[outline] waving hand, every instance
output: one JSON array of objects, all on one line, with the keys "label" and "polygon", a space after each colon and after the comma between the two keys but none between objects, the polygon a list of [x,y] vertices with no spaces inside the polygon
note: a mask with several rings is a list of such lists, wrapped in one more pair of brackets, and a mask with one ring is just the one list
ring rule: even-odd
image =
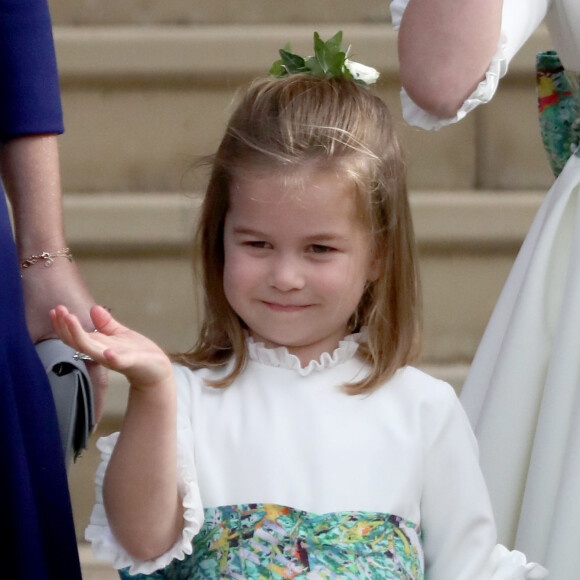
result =
[{"label": "waving hand", "polygon": [[70,313],[66,307],[59,306],[49,312],[52,322],[60,339],[73,348],[88,355],[95,361],[110,369],[124,374],[134,388],[142,389],[155,386],[168,379],[172,375],[171,363],[162,349],[149,339],[117,322],[106,309],[100,306],[95,306],[90,310],[91,319],[95,327],[95,332],[88,332],[84,330],[76,316]]}]

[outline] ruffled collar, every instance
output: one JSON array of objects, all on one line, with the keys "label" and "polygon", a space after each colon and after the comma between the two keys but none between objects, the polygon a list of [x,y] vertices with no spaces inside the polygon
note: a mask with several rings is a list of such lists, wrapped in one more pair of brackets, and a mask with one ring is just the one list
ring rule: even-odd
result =
[{"label": "ruffled collar", "polygon": [[364,333],[364,328],[361,332],[349,335],[340,341],[338,346],[332,353],[326,352],[322,354],[318,360],[312,360],[303,368],[299,358],[295,355],[290,353],[286,347],[268,348],[261,342],[254,341],[252,337],[247,336],[247,346],[249,359],[265,365],[295,371],[302,376],[306,376],[312,373],[332,368],[353,358],[359,346],[359,344]]}]

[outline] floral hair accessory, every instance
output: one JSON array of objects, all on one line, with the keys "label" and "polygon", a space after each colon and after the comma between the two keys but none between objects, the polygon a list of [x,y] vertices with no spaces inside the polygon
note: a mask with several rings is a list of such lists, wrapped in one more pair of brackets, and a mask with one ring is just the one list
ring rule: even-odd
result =
[{"label": "floral hair accessory", "polygon": [[317,76],[336,77],[342,77],[351,79],[363,85],[368,86],[375,83],[379,76],[379,72],[374,68],[352,61],[348,57],[350,46],[345,52],[341,50],[342,36],[341,30],[326,42],[322,41],[318,33],[314,32],[314,55],[304,58],[291,52],[290,43],[279,51],[281,58],[273,64],[269,72],[271,76],[281,77],[292,74],[305,73]]}]

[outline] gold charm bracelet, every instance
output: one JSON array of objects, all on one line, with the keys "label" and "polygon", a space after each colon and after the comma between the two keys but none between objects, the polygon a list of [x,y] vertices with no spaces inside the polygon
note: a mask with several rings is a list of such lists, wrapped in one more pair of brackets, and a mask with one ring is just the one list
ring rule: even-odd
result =
[{"label": "gold charm bracelet", "polygon": [[52,252],[43,252],[37,255],[32,255],[20,262],[20,269],[23,270],[28,268],[42,261],[45,267],[49,267],[53,264],[55,259],[61,257],[67,258],[71,262],[74,260],[69,247]]}]

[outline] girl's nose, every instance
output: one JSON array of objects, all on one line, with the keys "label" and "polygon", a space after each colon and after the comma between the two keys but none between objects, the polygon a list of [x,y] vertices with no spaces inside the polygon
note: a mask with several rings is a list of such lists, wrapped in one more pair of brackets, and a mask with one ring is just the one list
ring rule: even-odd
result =
[{"label": "girl's nose", "polygon": [[277,256],[272,261],[270,273],[270,285],[281,291],[286,292],[303,288],[305,284],[305,278],[302,266],[298,257],[288,256]]}]

